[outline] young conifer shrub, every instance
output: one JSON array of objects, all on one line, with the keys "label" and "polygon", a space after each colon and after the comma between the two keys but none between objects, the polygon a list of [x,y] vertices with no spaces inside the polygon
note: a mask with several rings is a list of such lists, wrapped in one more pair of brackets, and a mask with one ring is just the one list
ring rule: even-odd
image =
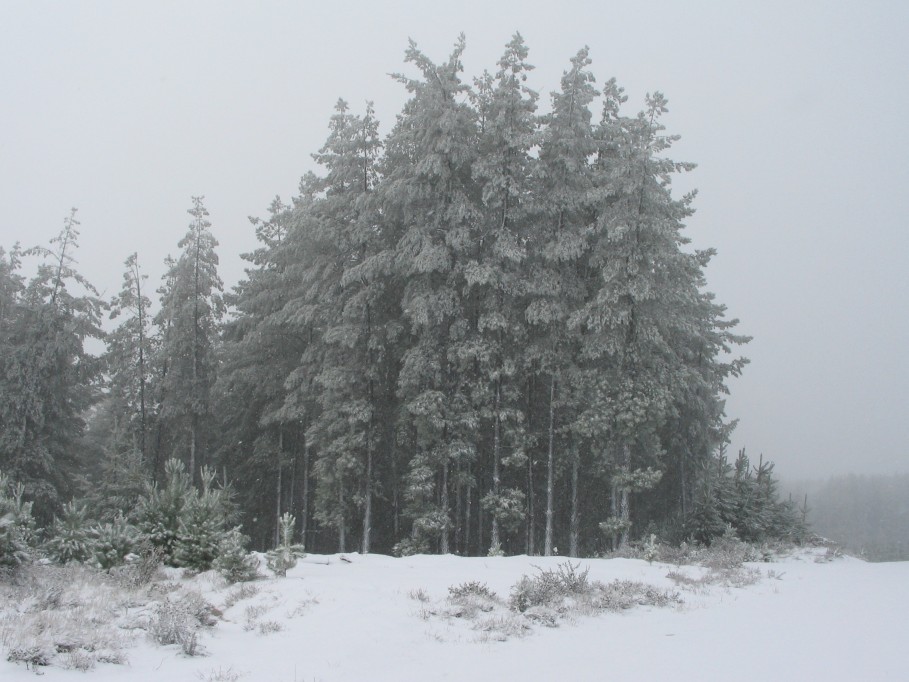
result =
[{"label": "young conifer shrub", "polygon": [[57,563],[64,564],[72,562],[89,562],[95,557],[96,541],[94,530],[87,517],[86,508],[70,501],[64,508],[62,515],[56,518],[51,529],[51,537],[45,544],[45,550],[48,556]]},{"label": "young conifer shrub", "polygon": [[248,539],[241,531],[238,526],[223,534],[218,557],[214,560],[212,567],[217,570],[231,583],[246,582],[257,578],[259,561],[245,550]]},{"label": "young conifer shrub", "polygon": [[96,526],[93,530],[95,541],[94,558],[95,562],[100,568],[107,570],[125,563],[126,557],[136,553],[140,543],[140,536],[138,530],[125,519],[122,515],[118,515],[113,521]]},{"label": "young conifer shrub", "polygon": [[295,566],[298,558],[305,557],[304,546],[292,543],[295,523],[295,517],[286,511],[280,519],[279,529],[281,540],[281,544],[266,554],[267,567],[278,576],[285,577],[287,570]]},{"label": "young conifer shrub", "polygon": [[187,498],[179,518],[178,532],[174,550],[174,559],[177,564],[198,571],[203,571],[211,569],[215,560],[219,557],[227,532],[225,526],[232,513],[229,502],[229,490],[214,488],[215,473],[207,468],[203,468],[201,473],[202,483],[201,492],[193,491]]},{"label": "young conifer shrub", "polygon": [[31,550],[34,539],[34,522],[31,511],[33,505],[29,502],[23,502],[24,489],[21,483],[14,487],[6,476],[0,471],[0,567],[15,567],[28,562],[31,558]]}]

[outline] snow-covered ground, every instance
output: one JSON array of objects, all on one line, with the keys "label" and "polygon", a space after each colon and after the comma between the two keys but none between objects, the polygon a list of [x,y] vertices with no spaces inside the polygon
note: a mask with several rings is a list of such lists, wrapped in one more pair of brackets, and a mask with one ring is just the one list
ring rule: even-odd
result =
[{"label": "snow-covered ground", "polygon": [[[686,587],[666,575],[674,571],[695,580],[705,569],[625,559],[581,559],[579,570],[589,569],[590,581],[636,580],[679,594],[683,603],[663,607],[649,606],[568,618],[553,628],[503,609],[470,618],[448,603],[449,587],[478,580],[505,600],[520,577],[564,565],[565,557],[460,558],[453,556],[419,556],[400,559],[377,555],[307,556],[284,578],[252,582],[253,589],[225,585],[215,573],[180,580],[176,594],[195,589],[220,610],[216,625],[203,630],[198,641],[202,655],[186,657],[178,645],[153,645],[144,630],[136,630],[124,665],[100,664],[88,673],[41,666],[45,679],[133,680],[139,682],[183,680],[297,682],[484,680],[755,680],[909,680],[909,563],[871,564],[849,557],[819,562],[824,550],[808,550],[766,563],[748,564],[758,582],[741,587],[719,584]],[[11,682],[34,679],[25,665],[1,661],[0,680]]]}]

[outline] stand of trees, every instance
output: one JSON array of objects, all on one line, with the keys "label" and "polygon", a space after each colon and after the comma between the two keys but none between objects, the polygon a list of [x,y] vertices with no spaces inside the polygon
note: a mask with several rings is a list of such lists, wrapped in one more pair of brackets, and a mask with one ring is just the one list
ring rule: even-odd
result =
[{"label": "stand of trees", "polygon": [[259,242],[243,281],[226,294],[217,273],[216,243],[202,199],[194,197],[179,256],[168,260],[155,315],[137,253],[126,260],[123,289],[109,304],[118,326],[107,336],[108,352],[98,360],[83,351],[86,338],[101,337],[102,300],[73,269],[74,213],[32,282],[22,279],[18,247],[0,257],[0,469],[23,486],[39,517],[57,514],[82,475],[94,514],[105,519],[134,508],[149,482],[163,481],[165,461],[180,459],[196,486],[232,483],[244,530],[260,550],[280,543],[289,513],[308,551],[342,551],[582,554],[620,545],[646,529],[665,528],[683,535],[702,481],[715,474],[716,453],[732,427],[723,421],[725,383],[747,363],[733,349],[746,341],[705,286],[704,270],[714,251],[688,249],[683,223],[692,213],[693,195],[673,197],[671,177],[693,167],[667,158],[673,140],[661,123],[668,101],[654,92],[635,116],[624,113],[626,97],[613,79],[598,91],[586,48],[572,58],[545,116],[537,113],[538,95],[526,86],[528,49],[516,34],[493,72],[466,83],[461,68],[462,37],[447,60],[436,65],[411,42],[405,60],[412,73],[395,76],[411,95],[387,138],[381,138],[371,104],[357,115],[339,100],[324,147],[313,155],[323,172],[306,175],[289,205],[276,197],[266,218],[252,220]]}]

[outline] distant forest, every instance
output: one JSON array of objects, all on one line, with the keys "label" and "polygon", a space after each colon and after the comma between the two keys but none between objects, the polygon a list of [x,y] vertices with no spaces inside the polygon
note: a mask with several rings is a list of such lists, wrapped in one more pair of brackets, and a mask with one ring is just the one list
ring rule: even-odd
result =
[{"label": "distant forest", "polygon": [[[258,240],[243,281],[226,293],[218,274],[217,240],[202,198],[193,198],[188,230],[157,289],[148,283],[139,253],[125,261],[122,291],[105,301],[77,270],[78,222],[74,209],[50,248],[0,250],[0,469],[33,505],[38,524],[48,524],[74,496],[99,520],[134,514],[140,499],[163,487],[168,460],[180,460],[196,486],[223,486],[254,549],[275,546],[283,513],[293,513],[296,533],[309,551],[592,554],[653,532],[667,539],[718,536],[730,527],[756,541],[779,532],[779,514],[771,465],[727,461],[721,450],[733,425],[724,420],[725,383],[744,368],[734,321],[706,288],[704,270],[714,251],[689,249],[683,223],[692,213],[693,195],[673,197],[670,180],[693,166],[666,158],[673,140],[661,123],[668,102],[659,92],[647,96],[641,113],[626,115],[624,91],[611,79],[597,90],[586,48],[572,58],[545,116],[537,113],[538,95],[526,87],[528,49],[516,34],[493,72],[462,81],[463,37],[445,63],[432,63],[412,42],[405,57],[415,76],[395,75],[411,96],[384,140],[370,104],[357,115],[339,100],[323,147],[313,155],[322,173],[305,175],[289,204],[276,197],[264,218],[251,220]],[[22,259],[43,256],[33,278],[22,275]],[[107,352],[97,358],[85,351],[88,339],[103,339]],[[117,326],[102,332],[105,315]]]},{"label": "distant forest", "polygon": [[909,560],[909,474],[888,476],[863,476],[853,475],[833,477],[825,481],[786,482],[784,488],[801,507],[807,503],[808,515],[813,531],[840,544],[848,551],[871,561],[898,561]]}]

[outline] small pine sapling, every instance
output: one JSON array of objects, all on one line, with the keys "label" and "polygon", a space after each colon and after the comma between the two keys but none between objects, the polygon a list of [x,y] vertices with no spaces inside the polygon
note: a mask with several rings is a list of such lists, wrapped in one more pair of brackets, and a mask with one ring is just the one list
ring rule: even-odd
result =
[{"label": "small pine sapling", "polygon": [[132,525],[120,514],[111,522],[96,526],[93,530],[95,541],[94,555],[95,563],[101,568],[106,570],[122,565],[126,562],[126,557],[135,553],[139,547],[140,539],[138,529]]},{"label": "small pine sapling", "polygon": [[218,557],[213,561],[213,568],[219,571],[225,579],[232,583],[245,582],[258,578],[258,559],[246,551],[246,546],[248,539],[240,530],[239,526],[224,533],[221,543]]},{"label": "small pine sapling", "polygon": [[56,562],[62,564],[73,562],[86,562],[94,559],[96,544],[95,532],[87,517],[86,508],[71,501],[64,507],[63,514],[55,519],[52,528],[52,535],[45,545],[45,550],[50,558]]},{"label": "small pine sapling", "polygon": [[287,570],[292,568],[297,564],[297,559],[306,556],[303,545],[293,543],[293,537],[295,522],[295,517],[286,511],[280,518],[279,527],[281,541],[280,545],[266,553],[266,565],[276,576],[285,577]]},{"label": "small pine sapling", "polygon": [[31,512],[32,502],[23,502],[24,486],[20,483],[14,487],[6,476],[0,471],[0,566],[15,567],[28,562],[31,557],[31,550],[34,539],[34,520]]}]

